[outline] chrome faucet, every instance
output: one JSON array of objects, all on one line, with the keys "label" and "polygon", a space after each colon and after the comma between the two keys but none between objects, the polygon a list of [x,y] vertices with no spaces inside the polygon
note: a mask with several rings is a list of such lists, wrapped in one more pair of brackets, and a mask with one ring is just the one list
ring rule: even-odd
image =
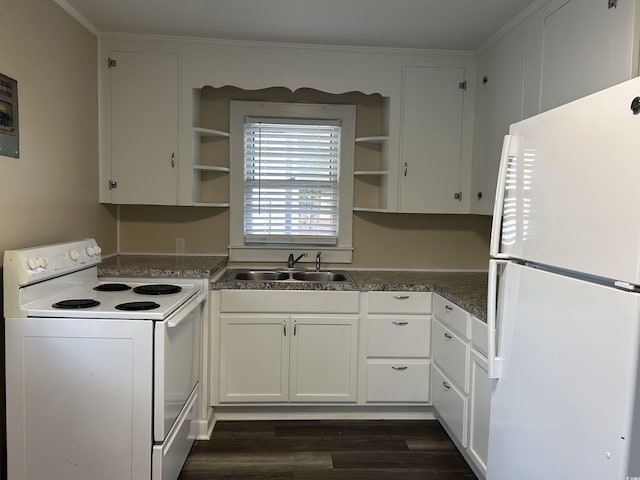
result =
[{"label": "chrome faucet", "polygon": [[288,259],[288,268],[290,269],[294,268],[295,263],[296,263],[302,258],[307,256],[306,252],[294,259],[294,254],[290,252]]},{"label": "chrome faucet", "polygon": [[323,252],[318,251],[315,258],[315,269],[318,273],[321,269],[321,253]]}]

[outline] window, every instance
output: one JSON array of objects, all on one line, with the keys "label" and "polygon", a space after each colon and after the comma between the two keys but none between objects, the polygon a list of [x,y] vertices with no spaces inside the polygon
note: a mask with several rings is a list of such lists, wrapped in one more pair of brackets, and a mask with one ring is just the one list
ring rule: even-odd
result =
[{"label": "window", "polygon": [[321,250],[326,261],[351,262],[351,226],[353,151],[355,107],[342,105],[295,104],[232,101],[231,106],[231,231],[230,259],[238,261],[284,261],[290,252],[308,252],[312,262],[316,251]]},{"label": "window", "polygon": [[339,121],[329,121],[294,119],[267,119],[247,117],[244,126],[244,233],[245,243],[267,244],[271,243],[336,244],[338,235],[339,162],[340,126]]}]

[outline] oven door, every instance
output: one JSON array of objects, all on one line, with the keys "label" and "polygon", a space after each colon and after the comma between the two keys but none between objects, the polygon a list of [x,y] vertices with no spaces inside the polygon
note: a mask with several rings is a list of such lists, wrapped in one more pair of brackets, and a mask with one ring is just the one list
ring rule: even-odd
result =
[{"label": "oven door", "polygon": [[154,380],[154,442],[159,443],[164,442],[199,381],[200,367],[201,328],[205,296],[201,291],[163,321],[155,323]]}]

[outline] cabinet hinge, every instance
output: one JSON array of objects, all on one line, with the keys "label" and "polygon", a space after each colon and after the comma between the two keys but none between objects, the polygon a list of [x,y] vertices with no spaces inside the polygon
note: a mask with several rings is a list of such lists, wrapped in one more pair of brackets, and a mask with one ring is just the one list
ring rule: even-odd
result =
[{"label": "cabinet hinge", "polygon": [[459,88],[463,90],[466,90],[467,88],[467,81],[465,80],[461,82],[459,82]]},{"label": "cabinet hinge", "polygon": [[454,199],[459,200],[457,201],[462,201],[462,192],[454,192]]},{"label": "cabinet hinge", "polygon": [[616,0],[608,0],[608,7],[609,9],[613,8],[617,8],[617,5],[618,1]]},{"label": "cabinet hinge", "polygon": [[108,184],[109,190],[111,190],[117,188],[117,181],[109,180]]},{"label": "cabinet hinge", "polygon": [[109,58],[108,59],[108,68],[116,67],[117,65],[117,61],[115,59]]}]

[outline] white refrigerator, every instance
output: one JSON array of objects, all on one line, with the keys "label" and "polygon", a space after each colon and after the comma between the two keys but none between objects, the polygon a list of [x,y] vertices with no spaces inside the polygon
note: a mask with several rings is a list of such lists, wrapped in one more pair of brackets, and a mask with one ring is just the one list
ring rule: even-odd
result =
[{"label": "white refrigerator", "polygon": [[489,341],[489,366],[492,390],[487,480],[640,480],[640,78],[632,80],[512,125],[504,142],[492,229],[488,313]]}]

